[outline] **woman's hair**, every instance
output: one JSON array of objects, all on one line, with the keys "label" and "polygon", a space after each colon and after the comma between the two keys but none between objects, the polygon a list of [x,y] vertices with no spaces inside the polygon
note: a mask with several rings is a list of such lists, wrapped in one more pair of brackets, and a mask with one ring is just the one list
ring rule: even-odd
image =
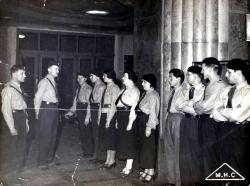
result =
[{"label": "woman's hair", "polygon": [[144,74],[142,79],[150,83],[151,87],[153,87],[155,90],[157,85],[157,80],[154,74]]}]

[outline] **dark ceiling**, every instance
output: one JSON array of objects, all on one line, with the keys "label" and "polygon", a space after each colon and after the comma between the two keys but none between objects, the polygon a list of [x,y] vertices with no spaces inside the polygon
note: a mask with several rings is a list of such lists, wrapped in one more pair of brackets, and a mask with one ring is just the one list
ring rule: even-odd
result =
[{"label": "dark ceiling", "polygon": [[[27,26],[31,25],[51,27],[55,28],[56,27],[72,29],[77,30],[84,30],[88,29],[104,31],[117,32],[133,32],[134,16],[134,0],[0,0],[0,18],[1,24],[20,26]],[[92,9],[99,10],[105,10],[110,13],[107,15],[89,15],[85,12]]]}]

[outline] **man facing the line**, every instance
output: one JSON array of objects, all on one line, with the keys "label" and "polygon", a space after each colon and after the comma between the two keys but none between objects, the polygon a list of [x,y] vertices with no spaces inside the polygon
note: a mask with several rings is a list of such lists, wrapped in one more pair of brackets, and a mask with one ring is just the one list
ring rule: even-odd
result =
[{"label": "man facing the line", "polygon": [[59,73],[59,67],[57,63],[51,62],[48,66],[48,74],[39,82],[37,91],[35,95],[34,102],[35,109],[36,113],[36,117],[38,120],[39,126],[39,130],[38,137],[39,143],[38,166],[43,170],[48,169],[48,165],[53,165],[53,162],[55,154],[55,144],[56,140],[59,115],[58,114],[58,95],[56,83],[55,79]]}]

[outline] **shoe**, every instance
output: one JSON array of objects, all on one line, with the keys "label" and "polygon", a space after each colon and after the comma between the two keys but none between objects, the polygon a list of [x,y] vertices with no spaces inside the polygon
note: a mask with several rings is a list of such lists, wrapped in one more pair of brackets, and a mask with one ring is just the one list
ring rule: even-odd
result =
[{"label": "shoe", "polygon": [[116,166],[116,162],[115,162],[111,164],[108,164],[106,167],[106,169],[108,169],[115,168]]},{"label": "shoe", "polygon": [[142,181],[143,182],[147,183],[151,182],[155,180],[155,175],[146,174],[146,175]]},{"label": "shoe", "polygon": [[132,168],[130,169],[125,169],[127,168],[123,169],[124,170],[120,173],[122,173],[122,177],[125,178],[129,176],[131,173],[132,175],[133,169]]},{"label": "shoe", "polygon": [[148,173],[143,172],[139,172],[140,176],[139,175],[139,180],[143,181],[147,174]]},{"label": "shoe", "polygon": [[106,170],[108,165],[107,164],[104,164],[98,168],[101,170]]},{"label": "shoe", "polygon": [[23,177],[18,177],[17,179],[21,181],[25,181],[26,182],[30,180],[30,179]]}]

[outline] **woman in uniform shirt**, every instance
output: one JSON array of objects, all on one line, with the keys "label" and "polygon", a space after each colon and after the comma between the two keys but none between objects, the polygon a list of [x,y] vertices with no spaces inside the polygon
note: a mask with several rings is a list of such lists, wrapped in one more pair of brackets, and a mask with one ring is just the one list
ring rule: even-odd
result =
[{"label": "woman in uniform shirt", "polygon": [[117,111],[116,116],[117,114],[118,132],[118,143],[117,147],[119,156],[120,156],[126,159],[126,166],[121,172],[124,178],[132,173],[132,167],[134,158],[135,160],[136,154],[136,129],[134,125],[134,121],[136,118],[135,112],[135,108],[139,99],[140,92],[138,88],[134,84],[137,80],[137,75],[132,71],[126,71],[122,79],[125,86],[125,87],[121,92],[121,93],[116,102],[117,107]]},{"label": "woman in uniform shirt", "polygon": [[156,86],[156,77],[152,74],[145,74],[142,79],[142,85],[145,92],[141,97],[138,104],[137,119],[136,123],[138,127],[139,145],[139,167],[145,170],[141,173],[139,179],[145,182],[150,182],[155,175],[156,153],[156,130],[159,123],[158,117],[159,113],[160,105],[160,98],[158,92],[155,90]]},{"label": "woman in uniform shirt", "polygon": [[103,74],[103,78],[105,83],[107,83],[107,84],[102,101],[102,105],[100,122],[99,135],[100,149],[98,150],[104,151],[102,150],[107,151],[107,154],[105,164],[100,167],[102,169],[109,169],[116,166],[115,165],[116,141],[116,121],[114,116],[116,111],[116,105],[115,103],[120,93],[120,88],[114,82],[116,79],[116,73],[112,70],[105,70]]}]

